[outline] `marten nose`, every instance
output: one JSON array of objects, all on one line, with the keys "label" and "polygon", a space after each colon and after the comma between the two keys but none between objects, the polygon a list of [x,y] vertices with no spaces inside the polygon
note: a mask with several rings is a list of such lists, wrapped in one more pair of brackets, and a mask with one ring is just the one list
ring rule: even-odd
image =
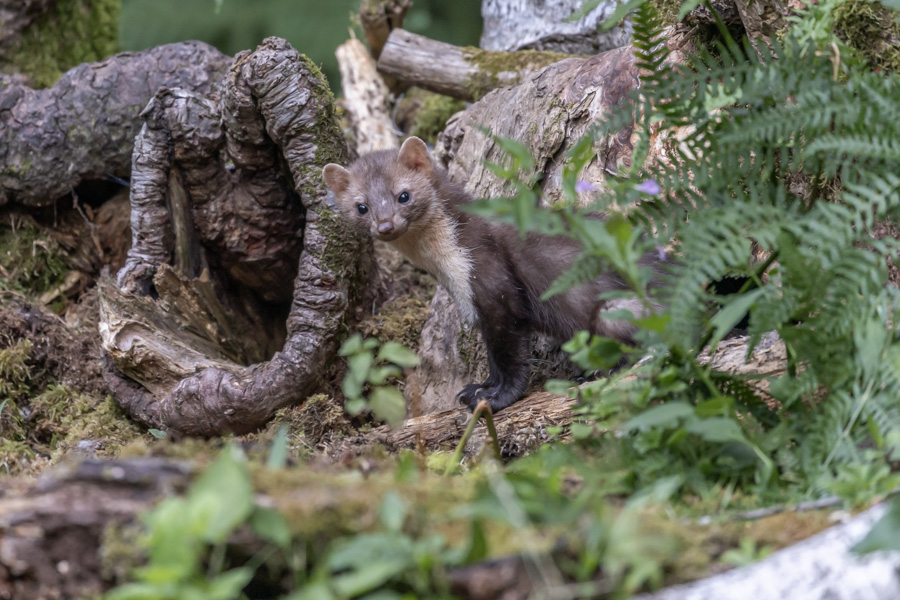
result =
[{"label": "marten nose", "polygon": [[394,230],[394,224],[390,221],[384,221],[379,223],[377,229],[379,234],[386,235],[392,233]]}]

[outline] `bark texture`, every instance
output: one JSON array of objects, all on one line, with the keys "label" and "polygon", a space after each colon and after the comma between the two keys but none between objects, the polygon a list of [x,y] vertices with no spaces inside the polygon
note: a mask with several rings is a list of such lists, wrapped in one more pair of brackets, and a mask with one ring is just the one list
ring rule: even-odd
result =
[{"label": "bark texture", "polygon": [[574,21],[566,20],[580,11],[585,3],[581,0],[559,0],[552,2],[541,0],[482,0],[483,31],[480,44],[483,49],[506,51],[527,49],[546,50],[571,54],[591,55],[627,44],[631,33],[631,25],[627,22],[606,31],[600,31],[599,27],[615,10],[616,3],[612,1],[603,1],[581,18]]},{"label": "bark texture", "polygon": [[400,29],[392,31],[378,60],[378,70],[387,77],[437,93],[468,101],[477,100],[493,89],[513,85],[531,73],[568,56],[555,52],[524,51],[515,53],[503,52],[491,52],[476,48],[455,46]]},{"label": "bark texture", "polygon": [[185,42],[162,46],[138,53],[121,53],[99,63],[83,64],[67,71],[51,89],[33,90],[14,77],[0,76],[0,185],[0,205],[12,202],[30,206],[47,206],[68,193],[82,181],[129,176],[135,135],[140,127],[139,114],[160,87],[182,89],[193,93],[206,94],[231,63],[231,59],[210,46],[200,42]]},{"label": "bark texture", "polygon": [[[125,411],[149,426],[202,436],[247,432],[264,424],[278,409],[301,401],[315,389],[337,347],[339,326],[358,303],[371,271],[371,252],[334,211],[321,178],[321,167],[328,162],[346,162],[349,154],[336,121],[332,96],[318,68],[283,40],[269,37],[256,51],[238,54],[217,97],[180,90],[161,90],[143,113],[146,121],[135,143],[132,192],[133,246],[117,279],[121,290],[102,294],[105,378]],[[266,362],[243,366],[257,358],[239,341],[245,333],[270,341],[279,339],[271,318],[282,308],[287,316],[283,347]],[[159,294],[159,304],[143,297],[126,302],[121,294]],[[166,266],[174,261],[178,275]]]}]

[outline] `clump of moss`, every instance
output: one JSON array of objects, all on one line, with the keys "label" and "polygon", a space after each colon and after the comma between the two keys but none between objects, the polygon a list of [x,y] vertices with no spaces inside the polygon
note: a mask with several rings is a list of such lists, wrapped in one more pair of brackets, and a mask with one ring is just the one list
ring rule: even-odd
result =
[{"label": "clump of moss", "polygon": [[118,51],[118,23],[122,0],[59,0],[23,31],[17,46],[11,50],[0,65],[12,68],[27,75],[37,87],[49,87],[68,69],[81,63],[97,61],[107,57]]},{"label": "clump of moss", "polygon": [[465,109],[465,102],[460,100],[437,94],[429,94],[424,97],[421,107],[416,113],[409,135],[419,137],[429,143],[434,144],[438,135],[444,128],[450,117],[456,113]]},{"label": "clump of moss", "polygon": [[504,52],[490,51],[472,47],[465,47],[463,51],[464,59],[478,68],[478,73],[472,77],[466,91],[472,100],[478,100],[488,92],[499,87],[513,85],[519,81],[519,73],[534,72],[551,64],[576,55],[548,51],[526,50],[521,50],[513,52]]},{"label": "clump of moss", "polygon": [[411,349],[416,350],[420,342],[421,331],[427,316],[430,302],[429,298],[419,295],[402,295],[389,300],[380,307],[376,314],[372,315],[360,323],[359,331],[366,337],[375,337],[382,342],[393,341],[400,343]]},{"label": "clump of moss", "polygon": [[662,27],[667,27],[673,25],[678,21],[677,17],[681,7],[681,0],[651,0],[651,4],[656,11],[656,15],[659,20]]},{"label": "clump of moss", "polygon": [[280,410],[267,428],[266,437],[271,438],[278,429],[284,425],[289,427],[290,434],[289,439],[291,446],[290,450],[296,454],[295,458],[306,451],[311,451],[327,436],[341,438],[355,431],[349,417],[341,405],[336,399],[325,394],[317,394],[307,398],[302,405]]},{"label": "clump of moss", "polygon": [[863,58],[876,70],[885,70],[900,74],[900,25],[897,12],[888,9],[879,4],[863,0],[847,0],[836,5],[832,10],[833,32],[845,43],[858,51]]},{"label": "clump of moss", "polygon": [[36,471],[36,458],[55,460],[65,453],[77,450],[99,456],[116,457],[122,447],[141,434],[141,430],[127,418],[111,397],[100,398],[81,393],[47,378],[42,371],[35,372],[32,342],[19,339],[15,344],[0,350],[0,439],[0,471],[12,474]]},{"label": "clump of moss", "polygon": [[28,295],[38,295],[61,286],[64,282],[68,267],[65,260],[65,251],[52,240],[41,234],[37,227],[27,222],[14,220],[11,227],[0,229],[0,296],[5,291]]}]

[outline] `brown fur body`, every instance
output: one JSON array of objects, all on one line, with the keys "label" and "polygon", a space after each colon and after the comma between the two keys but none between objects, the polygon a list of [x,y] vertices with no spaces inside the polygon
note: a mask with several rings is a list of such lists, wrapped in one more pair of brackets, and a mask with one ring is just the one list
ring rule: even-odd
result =
[{"label": "brown fur body", "polygon": [[[602,312],[624,308],[639,312],[641,306],[636,300],[598,301],[602,292],[628,289],[617,275],[610,273],[544,301],[540,297],[579,254],[579,244],[567,237],[528,233],[523,239],[514,226],[485,220],[461,209],[472,200],[461,186],[451,181],[443,170],[433,164],[422,141],[411,137],[400,150],[386,150],[363,155],[347,169],[332,164],[325,167],[324,176],[346,218],[363,231],[393,244],[414,263],[433,274],[451,292],[464,318],[479,325],[486,345],[491,369],[486,382],[467,385],[457,397],[472,409],[482,397],[488,400],[493,410],[500,410],[518,400],[527,389],[530,333],[538,331],[561,341],[570,339],[579,329],[631,343],[635,328],[625,321],[605,321]],[[361,215],[359,205],[366,207]]]}]

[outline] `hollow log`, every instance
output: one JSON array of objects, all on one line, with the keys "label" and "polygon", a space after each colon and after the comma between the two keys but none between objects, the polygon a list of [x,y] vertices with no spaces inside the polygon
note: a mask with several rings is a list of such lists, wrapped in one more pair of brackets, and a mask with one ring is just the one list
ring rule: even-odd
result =
[{"label": "hollow log", "polygon": [[568,56],[560,53],[530,50],[512,53],[488,51],[476,48],[456,46],[398,29],[391,32],[378,60],[378,71],[384,75],[433,92],[468,101],[477,100],[493,89],[514,85],[529,74]]},{"label": "hollow log", "polygon": [[[347,162],[348,151],[336,121],[331,93],[316,66],[282,39],[268,37],[255,51],[239,53],[222,86],[221,97],[163,88],[144,111],[145,124],[136,140],[131,201],[133,242],[125,267],[118,274],[119,289],[101,295],[105,378],[120,405],[137,420],[151,427],[200,436],[247,432],[262,426],[278,409],[300,402],[318,386],[335,351],[342,322],[353,318],[372,272],[369,245],[349,230],[334,211],[321,178],[321,167],[328,162]],[[280,338],[284,345],[266,361],[256,362]],[[168,264],[179,265],[179,277],[172,277]]]},{"label": "hollow log", "polygon": [[98,63],[83,64],[67,71],[50,89],[33,90],[17,78],[0,75],[0,189],[0,205],[13,202],[29,206],[45,206],[68,194],[83,181],[129,177],[135,135],[140,127],[140,113],[160,87],[181,89],[206,95],[232,62],[230,58],[203,42],[185,42],[161,46],[141,52],[119,54]]},{"label": "hollow log", "polygon": [[338,47],[335,53],[341,74],[341,85],[344,97],[343,104],[349,119],[352,140],[357,154],[384,149],[398,147],[398,137],[388,111],[388,88],[376,69],[376,63],[363,44],[358,39],[351,39]]}]

